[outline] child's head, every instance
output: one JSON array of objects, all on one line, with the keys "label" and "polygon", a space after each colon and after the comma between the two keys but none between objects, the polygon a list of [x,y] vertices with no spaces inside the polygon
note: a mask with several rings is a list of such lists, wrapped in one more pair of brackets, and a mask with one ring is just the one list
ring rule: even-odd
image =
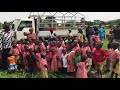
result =
[{"label": "child's head", "polygon": [[13,56],[12,52],[9,52],[8,57]]},{"label": "child's head", "polygon": [[95,41],[93,44],[93,47],[97,46],[96,45]]},{"label": "child's head", "polygon": [[66,50],[65,47],[62,51],[63,54],[66,54]]},{"label": "child's head", "polygon": [[107,45],[108,49],[112,48],[112,44],[110,43]]},{"label": "child's head", "polygon": [[20,40],[22,44],[25,44],[25,40],[23,39]]},{"label": "child's head", "polygon": [[59,34],[58,39],[58,40],[62,40],[62,38]]},{"label": "child's head", "polygon": [[102,48],[102,44],[103,46],[102,42],[97,42],[96,45],[96,49],[98,49]]},{"label": "child's head", "polygon": [[29,51],[31,54],[33,52],[32,48],[30,48]]},{"label": "child's head", "polygon": [[49,51],[48,47],[46,50],[46,53],[50,52]]},{"label": "child's head", "polygon": [[88,44],[88,42],[86,41],[84,41],[83,45],[85,48]]},{"label": "child's head", "polygon": [[96,30],[95,35],[98,35],[98,31],[97,32]]},{"label": "child's head", "polygon": [[36,40],[35,43],[35,45],[38,45],[39,41],[40,40]]},{"label": "child's head", "polygon": [[61,43],[59,42],[57,42],[57,47],[60,48],[61,47]]},{"label": "child's head", "polygon": [[29,50],[29,46],[28,45],[24,45],[24,48],[25,50]]},{"label": "child's head", "polygon": [[91,57],[91,51],[89,50],[87,50],[86,53],[88,57]]},{"label": "child's head", "polygon": [[45,59],[45,55],[43,54],[41,54],[41,58]]},{"label": "child's head", "polygon": [[83,55],[81,56],[81,60],[79,61],[84,62],[85,62],[87,58],[87,56]]},{"label": "child's head", "polygon": [[77,40],[74,40],[73,45],[76,46],[78,42]]},{"label": "child's head", "polygon": [[80,50],[76,50],[75,53],[76,56],[79,56],[80,54]]},{"label": "child's head", "polygon": [[31,44],[33,42],[31,38],[28,38],[29,43]]},{"label": "child's head", "polygon": [[83,45],[83,41],[82,43],[79,39],[78,42],[78,43],[81,48]]},{"label": "child's head", "polygon": [[68,53],[72,51],[73,47],[73,45],[71,44],[67,47],[67,51]]},{"label": "child's head", "polygon": [[51,51],[53,54],[56,53],[54,48],[52,48]]},{"label": "child's head", "polygon": [[17,42],[15,41],[12,43],[13,47],[16,47],[17,46]]},{"label": "child's head", "polygon": [[119,43],[115,42],[113,44],[112,42],[112,47],[114,50],[119,48]]},{"label": "child's head", "polygon": [[41,48],[39,46],[36,51],[37,52],[41,52]]},{"label": "child's head", "polygon": [[69,30],[68,29],[69,33],[70,33],[73,31]]},{"label": "child's head", "polygon": [[26,41],[25,42],[26,45],[30,45],[30,43],[28,40]]}]

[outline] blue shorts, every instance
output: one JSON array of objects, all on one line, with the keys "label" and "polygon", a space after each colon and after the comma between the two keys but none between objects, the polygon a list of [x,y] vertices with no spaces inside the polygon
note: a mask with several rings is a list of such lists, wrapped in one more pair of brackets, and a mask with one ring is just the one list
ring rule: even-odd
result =
[{"label": "blue shorts", "polygon": [[12,71],[10,70],[16,70],[17,69],[17,65],[14,63],[15,64],[10,64],[8,70]]}]

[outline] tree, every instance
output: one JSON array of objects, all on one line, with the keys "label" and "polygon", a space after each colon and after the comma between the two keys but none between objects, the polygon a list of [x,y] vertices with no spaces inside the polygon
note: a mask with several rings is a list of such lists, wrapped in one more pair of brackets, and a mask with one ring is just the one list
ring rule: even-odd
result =
[{"label": "tree", "polygon": [[65,24],[66,27],[72,27],[74,23],[74,20],[69,20],[71,21],[67,21]]},{"label": "tree", "polygon": [[44,23],[48,25],[52,25],[52,18],[53,20],[53,27],[55,27],[57,23],[55,19],[56,18],[52,16],[48,16],[43,20],[43,24]]},{"label": "tree", "polygon": [[0,21],[0,29],[4,28],[3,27],[3,25]]}]

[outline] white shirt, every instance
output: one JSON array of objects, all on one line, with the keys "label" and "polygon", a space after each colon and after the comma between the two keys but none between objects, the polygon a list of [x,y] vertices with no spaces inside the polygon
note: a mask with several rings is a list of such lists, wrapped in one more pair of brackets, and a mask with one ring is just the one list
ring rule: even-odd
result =
[{"label": "white shirt", "polygon": [[62,53],[62,55],[63,67],[66,68],[67,68],[67,59],[66,61],[67,54],[63,55]]}]

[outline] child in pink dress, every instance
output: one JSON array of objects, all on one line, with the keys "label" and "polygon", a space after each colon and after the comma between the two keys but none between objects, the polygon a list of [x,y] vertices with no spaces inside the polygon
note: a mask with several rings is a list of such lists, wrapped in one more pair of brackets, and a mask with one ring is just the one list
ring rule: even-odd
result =
[{"label": "child in pink dress", "polygon": [[58,52],[57,52],[59,57],[58,64],[59,71],[61,71],[62,67],[62,59],[61,59],[63,47],[62,47],[60,42],[58,42]]},{"label": "child in pink dress", "polygon": [[19,48],[20,54],[21,52],[21,48],[22,42],[20,41],[18,41],[17,46]]},{"label": "child in pink dress", "polygon": [[98,32],[95,32],[95,37],[94,35],[95,42],[100,42],[101,41],[99,36]]},{"label": "child in pink dress", "polygon": [[80,50],[80,48],[77,40],[75,40],[73,44],[74,46],[73,51]]},{"label": "child in pink dress", "polygon": [[88,42],[84,42],[83,46],[81,47],[80,51],[82,55],[86,55],[86,51],[88,50],[91,51],[90,46],[89,48]]},{"label": "child in pink dress", "polygon": [[116,55],[116,59],[113,64],[113,69],[112,70],[111,77],[112,79],[115,73],[115,78],[118,78],[118,76],[120,73],[120,51],[118,50],[119,46],[119,43],[113,43],[112,46],[114,50]]},{"label": "child in pink dress", "polygon": [[37,59],[36,60],[37,70],[40,71],[40,66],[41,54],[40,48],[39,47],[36,51],[36,55],[35,53]]},{"label": "child in pink dress", "polygon": [[21,60],[20,62],[20,58],[19,54],[20,56],[20,51],[19,47],[18,47],[16,42],[14,40],[12,47],[10,51],[12,54],[13,55],[15,56],[15,62],[16,64],[20,64]]},{"label": "child in pink dress", "polygon": [[93,33],[90,37],[90,44],[92,48],[94,41],[95,43],[95,35]]},{"label": "child in pink dress", "polygon": [[108,55],[108,56],[106,64],[106,72],[110,72],[112,69],[113,65],[115,62],[117,55],[116,57],[116,53],[115,51],[112,47],[112,44],[109,43],[108,46],[108,51],[107,49]]},{"label": "child in pink dress", "polygon": [[40,65],[42,76],[42,78],[48,78],[48,66],[47,61],[45,57],[46,56],[42,54],[41,56]]},{"label": "child in pink dress", "polygon": [[76,78],[88,78],[87,71],[86,66],[87,68],[87,63],[85,62],[87,58],[86,56],[82,56],[80,61],[79,62],[78,64],[77,62],[77,66],[78,68],[76,74]]},{"label": "child in pink dress", "polygon": [[34,52],[33,52],[32,48],[29,49],[29,53],[30,54],[26,55],[25,59],[26,58],[27,65],[27,69],[26,69],[31,75],[36,73],[36,65],[37,67],[36,63],[36,59],[37,59]]},{"label": "child in pink dress", "polygon": [[51,71],[54,72],[58,72],[58,60],[56,59],[60,59],[59,58],[56,53],[55,49],[53,49],[51,50],[52,54],[51,67]]},{"label": "child in pink dress", "polygon": [[35,43],[33,42],[31,38],[29,40],[30,45],[29,43],[29,47],[34,51],[35,47]]},{"label": "child in pink dress", "polygon": [[23,69],[27,69],[26,70],[28,69],[27,64],[26,56],[30,54],[29,51],[29,47],[30,46],[26,45],[24,47],[23,56],[22,54],[23,58],[22,61]]},{"label": "child in pink dress", "polygon": [[58,36],[58,40],[61,44],[63,48],[67,48],[66,47],[65,43],[61,36]]},{"label": "child in pink dress", "polygon": [[71,50],[73,49],[71,45],[70,46],[67,51],[68,54],[66,58],[67,60],[67,64],[68,62],[67,67],[67,71],[70,75],[70,73],[74,73],[75,71],[74,59],[75,55],[75,51]]},{"label": "child in pink dress", "polygon": [[48,71],[51,71],[51,64],[52,54],[49,49],[46,49],[46,58],[48,65]]},{"label": "child in pink dress", "polygon": [[20,44],[21,48],[21,52],[25,51],[24,50],[25,40],[23,39],[21,39],[21,46]]}]

